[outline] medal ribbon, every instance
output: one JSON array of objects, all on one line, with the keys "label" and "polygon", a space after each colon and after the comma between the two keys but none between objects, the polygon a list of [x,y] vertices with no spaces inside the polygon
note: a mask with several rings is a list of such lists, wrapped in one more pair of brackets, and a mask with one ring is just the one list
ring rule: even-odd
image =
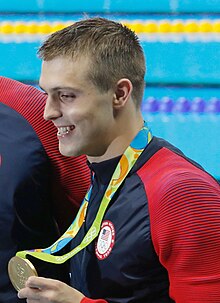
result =
[{"label": "medal ribbon", "polygon": [[52,263],[59,264],[63,263],[72,257],[88,245],[97,237],[101,227],[102,220],[104,216],[106,210],[113,196],[126,177],[129,172],[134,165],[138,158],[141,154],[152,138],[152,134],[148,127],[146,121],[142,128],[133,140],[124,153],[120,159],[106,190],[99,207],[98,211],[94,220],[91,226],[84,237],[79,245],[74,248],[69,252],[61,256],[53,256],[53,254],[59,251],[75,237],[82,225],[86,216],[86,212],[92,189],[92,186],[91,186],[84,199],[76,217],[74,221],[63,235],[54,243],[50,247],[43,249],[37,249],[17,252],[17,256],[24,258],[28,255],[30,255],[41,260]]}]

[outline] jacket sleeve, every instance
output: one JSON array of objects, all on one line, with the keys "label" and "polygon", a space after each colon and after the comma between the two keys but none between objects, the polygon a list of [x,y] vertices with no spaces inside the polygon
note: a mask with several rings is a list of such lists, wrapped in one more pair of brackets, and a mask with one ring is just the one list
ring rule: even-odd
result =
[{"label": "jacket sleeve", "polygon": [[220,302],[220,188],[217,182],[211,178],[208,174],[190,173],[180,173],[178,177],[170,180],[165,180],[160,189],[154,193],[154,199],[149,203],[153,244],[161,262],[168,272],[170,283],[170,297],[177,303],[197,303],[206,302],[213,303]]},{"label": "jacket sleeve", "polygon": [[81,302],[79,303],[107,303],[107,301],[103,299],[92,299],[85,297],[81,300]]}]

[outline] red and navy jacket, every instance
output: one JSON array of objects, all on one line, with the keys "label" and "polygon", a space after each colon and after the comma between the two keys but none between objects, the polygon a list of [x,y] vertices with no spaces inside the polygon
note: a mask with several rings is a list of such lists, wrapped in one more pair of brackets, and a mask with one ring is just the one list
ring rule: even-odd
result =
[{"label": "red and navy jacket", "polygon": [[[82,200],[90,182],[90,175],[85,156],[69,158],[64,157],[59,153],[55,127],[50,122],[46,122],[43,118],[43,111],[45,103],[45,95],[35,88],[10,79],[0,77],[0,303],[13,303],[22,301],[17,298],[17,294],[9,280],[7,266],[9,259],[15,255],[18,250],[46,247],[53,243],[58,237],[57,221],[61,231],[69,226],[75,216],[76,211]],[[45,268],[41,274],[66,281],[66,276],[59,271],[59,269]]]},{"label": "red and navy jacket", "polygon": [[[206,172],[196,163],[189,159],[173,146],[161,139],[154,137],[146,148],[114,196],[104,216],[99,236],[87,247],[71,259],[71,284],[87,296],[80,303],[104,302],[115,303],[166,303],[170,302],[183,303],[220,302],[220,187],[216,180]],[[115,158],[101,163],[91,163],[91,169],[94,173],[94,183],[85,223],[80,233],[72,244],[73,248],[79,243],[92,223],[96,214],[102,197],[119,159]]]}]

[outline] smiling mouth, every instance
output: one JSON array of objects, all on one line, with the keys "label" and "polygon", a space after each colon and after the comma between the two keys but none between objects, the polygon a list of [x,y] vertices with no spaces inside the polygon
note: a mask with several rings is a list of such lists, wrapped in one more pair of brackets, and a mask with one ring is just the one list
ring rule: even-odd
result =
[{"label": "smiling mouth", "polygon": [[66,126],[58,127],[58,129],[57,136],[59,137],[63,137],[70,133],[71,131],[75,129],[76,128],[72,125],[73,126]]}]

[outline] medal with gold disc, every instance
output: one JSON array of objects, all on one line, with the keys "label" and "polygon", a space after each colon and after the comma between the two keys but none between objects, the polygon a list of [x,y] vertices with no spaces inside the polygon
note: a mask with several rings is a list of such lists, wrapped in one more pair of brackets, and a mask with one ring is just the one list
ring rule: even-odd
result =
[{"label": "medal with gold disc", "polygon": [[18,291],[25,287],[25,284],[29,277],[32,276],[38,276],[37,272],[34,266],[28,259],[24,259],[17,256],[15,256],[11,258],[8,264],[8,272],[11,282],[16,290]]}]

